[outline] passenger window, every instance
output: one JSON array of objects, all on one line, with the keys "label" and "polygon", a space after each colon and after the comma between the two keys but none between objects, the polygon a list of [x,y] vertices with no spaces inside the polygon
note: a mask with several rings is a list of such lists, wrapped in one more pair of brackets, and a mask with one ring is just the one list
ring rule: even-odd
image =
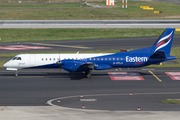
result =
[{"label": "passenger window", "polygon": [[96,59],[99,60],[99,58]]},{"label": "passenger window", "polygon": [[108,59],[111,60],[111,58]]},{"label": "passenger window", "polygon": [[112,59],[115,60],[115,58]]},{"label": "passenger window", "polygon": [[94,59],[95,61],[95,58]]},{"label": "passenger window", "polygon": [[103,60],[103,58],[100,59]]},{"label": "passenger window", "polygon": [[44,60],[42,57],[42,62]]},{"label": "passenger window", "polygon": [[54,60],[55,62],[55,57]]},{"label": "passenger window", "polygon": [[51,58],[48,59],[51,61]]},{"label": "passenger window", "polygon": [[120,59],[123,60],[123,58]]},{"label": "passenger window", "polygon": [[107,58],[104,59],[107,60]]},{"label": "passenger window", "polygon": [[119,60],[119,58],[116,59]]},{"label": "passenger window", "polygon": [[47,62],[47,57],[46,60]]}]

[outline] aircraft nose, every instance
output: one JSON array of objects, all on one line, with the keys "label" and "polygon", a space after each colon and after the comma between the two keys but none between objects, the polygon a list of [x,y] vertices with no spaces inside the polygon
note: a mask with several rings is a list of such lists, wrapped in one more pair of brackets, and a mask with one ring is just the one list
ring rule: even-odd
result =
[{"label": "aircraft nose", "polygon": [[8,64],[6,63],[2,66],[6,68],[7,66],[8,68]]}]

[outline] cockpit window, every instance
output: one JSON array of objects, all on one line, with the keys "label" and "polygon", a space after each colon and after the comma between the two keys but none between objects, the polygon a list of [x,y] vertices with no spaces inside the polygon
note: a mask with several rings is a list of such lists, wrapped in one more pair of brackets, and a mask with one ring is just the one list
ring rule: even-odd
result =
[{"label": "cockpit window", "polygon": [[11,60],[16,60],[17,57],[15,57]]},{"label": "cockpit window", "polygon": [[16,61],[17,60],[21,60],[21,57],[17,57]]},{"label": "cockpit window", "polygon": [[21,57],[15,57],[11,60],[21,60]]}]

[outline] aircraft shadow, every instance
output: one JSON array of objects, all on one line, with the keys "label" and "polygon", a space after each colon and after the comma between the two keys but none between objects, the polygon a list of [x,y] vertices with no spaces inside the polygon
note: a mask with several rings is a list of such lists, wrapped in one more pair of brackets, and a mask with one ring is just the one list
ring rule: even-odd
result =
[{"label": "aircraft shadow", "polygon": [[[19,78],[26,77],[24,78],[28,77],[26,78],[31,77],[35,78],[38,77],[36,78],[41,77],[58,78],[63,78],[61,79],[66,78],[70,78],[70,80],[79,80],[86,79],[90,79],[92,78],[87,78],[86,74],[85,73],[77,72],[71,72],[69,73],[20,73],[19,72],[18,77],[16,77],[14,73],[4,74],[0,74],[1,77],[13,77],[18,78],[19,76]],[[101,73],[103,74],[92,74],[92,77],[101,77],[108,76],[108,74],[104,73],[105,74]]]}]

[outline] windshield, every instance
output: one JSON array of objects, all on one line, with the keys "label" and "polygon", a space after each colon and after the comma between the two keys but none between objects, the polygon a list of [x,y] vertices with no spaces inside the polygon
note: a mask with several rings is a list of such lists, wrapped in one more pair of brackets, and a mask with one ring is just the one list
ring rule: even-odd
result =
[{"label": "windshield", "polygon": [[11,60],[14,60],[18,57],[15,57]]},{"label": "windshield", "polygon": [[11,60],[21,60],[21,57],[15,57]]},{"label": "windshield", "polygon": [[21,57],[17,57],[16,60],[21,60]]}]

